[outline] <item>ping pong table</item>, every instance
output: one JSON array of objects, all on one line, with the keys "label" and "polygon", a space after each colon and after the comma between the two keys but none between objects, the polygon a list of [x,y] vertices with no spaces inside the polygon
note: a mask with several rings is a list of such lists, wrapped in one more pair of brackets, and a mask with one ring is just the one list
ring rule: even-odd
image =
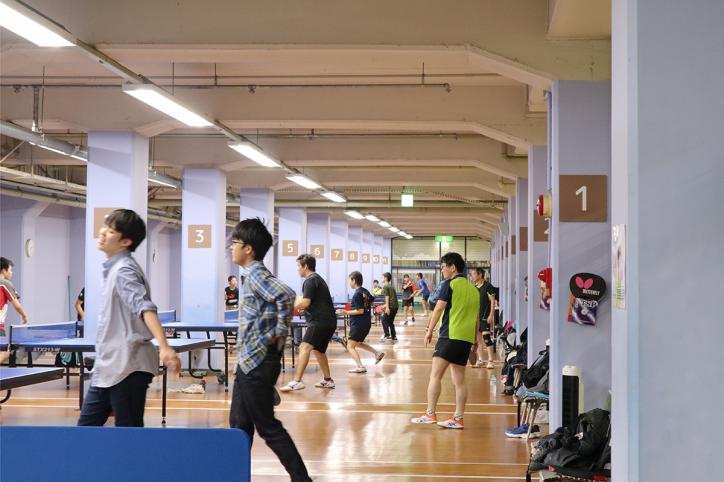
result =
[{"label": "ping pong table", "polygon": [[[29,351],[55,351],[74,352],[82,354],[95,351],[95,339],[75,337],[76,331],[76,322],[64,322],[60,323],[25,325],[10,325],[9,337],[0,337],[0,349],[7,349],[9,344],[11,349],[23,348]],[[207,348],[214,345],[215,340],[209,339],[167,339],[169,346],[178,353]],[[161,367],[162,381],[162,424],[166,424],[167,388],[167,371],[165,367]],[[84,363],[79,364],[79,408],[83,405],[85,370]],[[152,340],[153,345],[158,348],[157,340]],[[32,365],[32,357],[28,357],[28,363]]]},{"label": "ping pong table", "polygon": [[60,368],[26,368],[22,367],[18,368],[0,367],[0,391],[7,390],[7,394],[0,402],[0,404],[5,402],[10,398],[12,390],[18,388],[45,382],[60,379],[62,378],[64,369]]}]

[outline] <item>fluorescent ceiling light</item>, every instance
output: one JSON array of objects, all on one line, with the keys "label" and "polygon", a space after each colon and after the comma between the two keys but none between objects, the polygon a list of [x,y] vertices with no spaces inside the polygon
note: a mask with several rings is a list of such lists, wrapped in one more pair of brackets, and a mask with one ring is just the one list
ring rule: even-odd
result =
[{"label": "fluorescent ceiling light", "polygon": [[287,179],[303,187],[311,190],[320,189],[321,187],[320,185],[308,178],[304,176],[300,175],[294,175],[286,177]]},{"label": "fluorescent ceiling light", "polygon": [[379,222],[380,220],[379,218],[372,214],[368,214],[364,217],[368,220],[374,222]]},{"label": "fluorescent ceiling light", "polygon": [[201,116],[193,112],[178,102],[173,96],[156,86],[151,84],[127,84],[123,86],[123,92],[130,95],[167,115],[176,119],[190,127],[206,127],[214,125]]},{"label": "fluorescent ceiling light", "polygon": [[148,171],[148,181],[164,186],[173,188],[178,189],[182,186],[181,182],[175,179],[165,175],[159,174],[153,171]]},{"label": "fluorescent ceiling light", "polygon": [[322,196],[334,202],[341,203],[346,202],[346,199],[340,195],[334,192],[324,192],[326,193],[322,193]]},{"label": "fluorescent ceiling light", "polygon": [[280,162],[270,156],[253,144],[248,142],[242,142],[238,143],[230,143],[228,144],[230,148],[238,152],[249,159],[265,167],[281,167]]},{"label": "fluorescent ceiling light", "polygon": [[412,235],[408,235],[404,237],[409,240],[414,238],[413,237]]},{"label": "fluorescent ceiling light", "polygon": [[388,228],[391,232],[397,233],[401,230],[399,228],[392,226]]},{"label": "fluorescent ceiling light", "polygon": [[[39,142],[28,141],[32,146],[40,148],[59,154],[68,156],[88,163],[87,154],[85,151],[80,150],[79,146],[77,146],[54,139],[41,138]],[[63,147],[63,149],[53,147],[46,142],[54,143],[54,145],[59,145]],[[67,144],[67,150],[64,150],[66,146]]]},{"label": "fluorescent ceiling light", "polygon": [[403,231],[399,231],[398,234],[400,236],[407,237],[408,235],[407,233]]},{"label": "fluorescent ceiling light", "polygon": [[379,225],[383,227],[387,228],[391,227],[391,224],[383,220],[382,220],[378,222]]},{"label": "fluorescent ceiling light", "polygon": [[358,211],[352,210],[347,210],[346,209],[345,214],[355,219],[364,219],[364,216],[360,213]]},{"label": "fluorescent ceiling light", "polygon": [[14,1],[2,0],[0,3],[0,26],[5,28],[41,47],[59,47],[74,46],[74,43],[68,40],[69,34],[59,27],[39,14]]},{"label": "fluorescent ceiling light", "polygon": [[413,194],[402,194],[401,197],[401,206],[404,207],[413,207],[414,203],[414,198]]}]

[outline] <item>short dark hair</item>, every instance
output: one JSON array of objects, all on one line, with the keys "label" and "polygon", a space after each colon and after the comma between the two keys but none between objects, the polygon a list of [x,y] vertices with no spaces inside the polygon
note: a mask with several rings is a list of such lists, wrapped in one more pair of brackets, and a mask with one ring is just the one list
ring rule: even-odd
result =
[{"label": "short dark hair", "polygon": [[474,269],[476,270],[475,271],[484,278],[486,275],[485,269],[478,267]]},{"label": "short dark hair", "polygon": [[121,239],[127,239],[131,241],[131,245],[127,248],[129,252],[134,252],[138,246],[142,243],[146,236],[146,226],[144,221],[135,211],[127,209],[116,209],[110,213],[105,220],[105,224],[121,234]]},{"label": "short dark hair", "polygon": [[227,280],[229,282],[231,282],[232,279],[236,279],[237,277],[234,275],[230,275]]},{"label": "short dark hair", "polygon": [[463,273],[465,269],[465,262],[460,254],[455,252],[449,252],[442,256],[441,263],[445,264],[449,266],[452,265],[456,267],[458,273]]},{"label": "short dark hair", "polygon": [[358,271],[354,271],[349,274],[349,278],[354,281],[357,286],[362,286],[363,282],[363,275]]},{"label": "short dark hair", "polygon": [[255,260],[261,261],[273,244],[273,238],[263,222],[260,218],[249,218],[237,223],[232,233],[232,239],[251,246],[254,252],[254,256]]},{"label": "short dark hair", "polygon": [[296,260],[301,266],[306,267],[311,271],[315,272],[316,268],[316,259],[314,256],[307,254],[303,254],[298,256]]},{"label": "short dark hair", "polygon": [[417,275],[420,279],[423,279],[423,274],[422,272],[418,272]]},{"label": "short dark hair", "polygon": [[0,271],[4,271],[9,269],[10,267],[14,266],[14,264],[11,260],[4,257],[0,257]]},{"label": "short dark hair", "polygon": [[391,273],[387,272],[386,272],[381,276],[389,282],[392,280],[392,276]]},{"label": "short dark hair", "polygon": [[373,279],[373,284],[376,283],[380,284],[379,283],[379,282],[376,278],[374,281]]}]

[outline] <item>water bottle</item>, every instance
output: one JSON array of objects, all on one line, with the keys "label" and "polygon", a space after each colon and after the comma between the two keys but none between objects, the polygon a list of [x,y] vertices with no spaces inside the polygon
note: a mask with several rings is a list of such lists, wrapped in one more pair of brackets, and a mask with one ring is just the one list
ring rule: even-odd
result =
[{"label": "water bottle", "polygon": [[490,392],[494,397],[497,393],[497,378],[494,371],[491,373],[490,380]]}]

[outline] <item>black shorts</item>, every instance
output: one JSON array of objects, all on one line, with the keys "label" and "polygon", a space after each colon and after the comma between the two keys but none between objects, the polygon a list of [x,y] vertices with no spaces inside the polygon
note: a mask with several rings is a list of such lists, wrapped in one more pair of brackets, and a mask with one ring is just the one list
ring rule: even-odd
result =
[{"label": "black shorts", "polygon": [[406,299],[404,300],[403,301],[403,307],[414,307],[414,299]]},{"label": "black shorts", "polygon": [[472,343],[466,341],[444,338],[440,338],[437,342],[433,356],[434,357],[439,357],[449,362],[457,365],[466,366],[468,363],[468,357],[471,351]]},{"label": "black shorts", "polygon": [[425,302],[428,302],[429,300],[430,295],[429,294],[427,295],[423,295],[422,298]]},{"label": "black shorts", "polygon": [[351,325],[348,337],[348,339],[354,341],[362,343],[365,339],[369,333],[371,327],[371,323],[356,323]]},{"label": "black shorts", "polygon": [[336,326],[328,326],[310,325],[306,330],[304,335],[302,341],[312,345],[313,349],[321,353],[325,353],[329,343],[336,330]]},{"label": "black shorts", "polygon": [[478,328],[478,331],[482,333],[483,332],[490,332],[490,325],[487,319],[488,318],[482,318],[480,321]]}]

